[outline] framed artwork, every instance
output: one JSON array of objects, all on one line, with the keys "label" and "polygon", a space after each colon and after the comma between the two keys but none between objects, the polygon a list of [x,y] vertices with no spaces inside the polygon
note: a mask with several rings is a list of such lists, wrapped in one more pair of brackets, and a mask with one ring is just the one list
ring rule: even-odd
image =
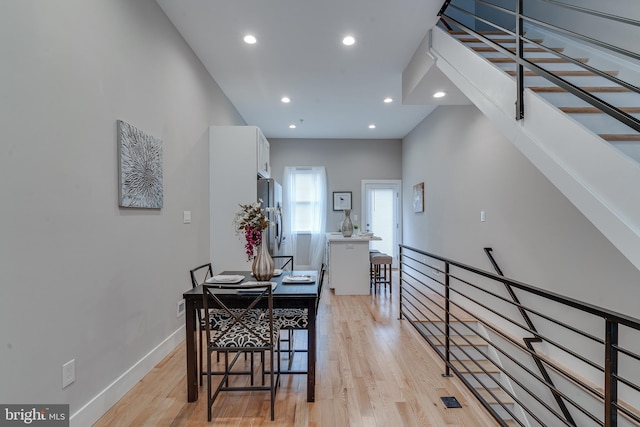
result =
[{"label": "framed artwork", "polygon": [[159,209],[163,207],[163,145],[162,141],[123,121],[118,120],[119,187],[119,206],[133,208],[148,208]]},{"label": "framed artwork", "polygon": [[413,208],[415,213],[424,212],[424,182],[422,182],[413,186]]},{"label": "framed artwork", "polygon": [[346,209],[352,209],[352,192],[333,192],[333,211],[340,211]]}]

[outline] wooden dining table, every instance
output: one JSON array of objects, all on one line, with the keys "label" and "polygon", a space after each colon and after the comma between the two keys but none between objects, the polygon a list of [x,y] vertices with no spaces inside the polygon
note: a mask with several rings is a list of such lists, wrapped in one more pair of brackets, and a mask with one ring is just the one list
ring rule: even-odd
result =
[{"label": "wooden dining table", "polygon": [[[307,402],[315,402],[315,375],[316,353],[316,311],[318,296],[318,273],[314,271],[301,271],[297,270],[293,272],[284,272],[279,276],[273,277],[270,281],[278,283],[273,292],[273,308],[295,308],[308,310],[307,343]],[[187,388],[188,402],[198,401],[199,380],[198,376],[196,339],[198,331],[197,318],[197,310],[203,309],[203,293],[202,284],[183,293],[185,304],[186,359],[187,365]],[[225,304],[233,305],[236,300],[240,306],[245,295],[222,290],[218,296],[223,299]],[[283,283],[283,278],[290,276],[302,276],[304,275],[312,276],[315,280],[311,283]],[[249,271],[223,271],[220,275],[238,275],[245,276],[241,283],[254,280]]]}]

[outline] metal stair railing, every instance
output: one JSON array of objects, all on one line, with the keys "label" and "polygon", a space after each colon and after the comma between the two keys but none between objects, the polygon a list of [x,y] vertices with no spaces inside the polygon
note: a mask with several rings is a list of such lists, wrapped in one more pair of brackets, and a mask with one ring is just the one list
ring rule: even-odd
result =
[{"label": "metal stair railing", "polygon": [[[444,376],[454,372],[501,426],[508,426],[507,419],[521,426],[597,426],[640,425],[640,379],[637,374],[640,370],[640,320],[548,291],[405,245],[400,245],[399,280],[399,318],[408,321],[439,355],[445,363]],[[532,337],[543,342],[543,347],[537,352],[522,337]],[[547,372],[546,376],[530,368],[532,359]],[[505,294],[505,285],[518,294],[516,300]],[[558,410],[553,399],[562,401],[568,411]],[[517,321],[523,312],[530,321]],[[480,326],[474,328],[471,321]]]},{"label": "metal stair railing", "polygon": [[[584,90],[549,70],[531,61],[525,56],[524,45],[534,46],[565,61],[580,67],[596,76],[602,77],[625,89],[640,94],[640,88],[635,84],[583,63],[525,36],[524,31],[525,24],[535,28],[543,28],[558,34],[596,46],[601,49],[631,60],[640,61],[640,54],[583,34],[550,24],[523,14],[523,0],[512,0],[513,10],[482,0],[472,0],[473,7],[458,6],[455,0],[446,0],[439,12],[440,19],[448,31],[457,28],[491,47],[514,61],[516,65],[517,92],[516,97],[516,119],[521,120],[525,114],[523,101],[525,88],[524,75],[525,68],[569,92],[634,130],[640,133],[640,120],[628,113],[597,96]],[[640,21],[587,8],[572,5],[553,0],[532,0],[547,5],[561,8],[578,16],[585,15],[595,16],[607,21],[636,27],[640,27]],[[506,35],[514,36],[516,43],[516,53],[501,46],[498,39],[488,37],[468,26],[448,13],[453,11],[472,20],[476,25],[485,25]],[[478,6],[513,18],[513,31],[475,13]]]}]

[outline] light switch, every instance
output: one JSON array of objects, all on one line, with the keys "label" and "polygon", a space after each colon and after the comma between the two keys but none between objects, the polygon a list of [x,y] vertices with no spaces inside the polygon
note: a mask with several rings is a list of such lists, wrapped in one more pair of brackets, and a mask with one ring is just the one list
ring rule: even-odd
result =
[{"label": "light switch", "polygon": [[481,211],[480,214],[480,218],[481,222],[485,222],[486,220],[486,218],[485,211]]},{"label": "light switch", "polygon": [[184,224],[188,224],[191,223],[191,211],[184,211],[183,214],[183,220]]}]

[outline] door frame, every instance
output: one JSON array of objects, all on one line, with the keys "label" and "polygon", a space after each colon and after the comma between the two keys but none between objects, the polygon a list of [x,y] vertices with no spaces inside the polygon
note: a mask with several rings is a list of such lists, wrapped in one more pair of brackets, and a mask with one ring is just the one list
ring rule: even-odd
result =
[{"label": "door frame", "polygon": [[402,244],[402,219],[403,215],[402,210],[402,180],[386,179],[382,179],[374,180],[368,179],[366,180],[361,180],[361,225],[366,224],[368,219],[367,216],[366,193],[367,185],[372,185],[379,186],[382,188],[393,188],[396,192],[396,205],[395,209],[396,215],[396,223],[395,242],[392,255],[393,259],[392,267],[397,269],[399,258],[399,249],[398,245]]}]

